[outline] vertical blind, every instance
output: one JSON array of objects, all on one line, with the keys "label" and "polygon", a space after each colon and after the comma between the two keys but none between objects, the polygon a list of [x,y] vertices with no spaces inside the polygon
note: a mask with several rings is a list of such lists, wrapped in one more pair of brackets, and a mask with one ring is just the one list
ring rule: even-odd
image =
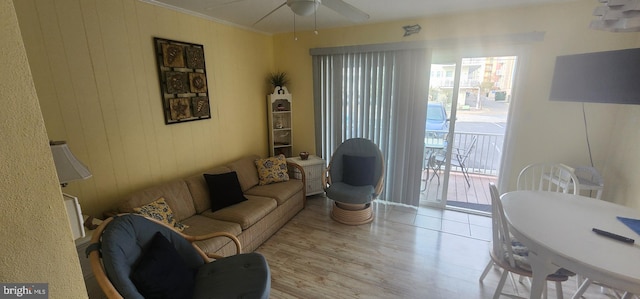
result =
[{"label": "vertical blind", "polygon": [[425,49],[397,49],[386,51],[370,51],[313,55],[315,124],[317,153],[329,158],[342,142],[351,138],[366,138],[376,143],[384,155],[386,169],[384,190],[378,199],[396,203],[418,206],[424,146],[424,138],[430,62],[430,52]]}]

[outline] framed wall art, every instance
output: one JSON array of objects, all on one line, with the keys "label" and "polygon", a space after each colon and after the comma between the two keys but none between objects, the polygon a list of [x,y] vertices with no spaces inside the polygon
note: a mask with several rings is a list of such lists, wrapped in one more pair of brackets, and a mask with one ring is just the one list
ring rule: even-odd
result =
[{"label": "framed wall art", "polygon": [[172,124],[211,118],[209,103],[208,88],[203,45],[158,38],[153,40],[156,55],[165,122],[165,124]]}]

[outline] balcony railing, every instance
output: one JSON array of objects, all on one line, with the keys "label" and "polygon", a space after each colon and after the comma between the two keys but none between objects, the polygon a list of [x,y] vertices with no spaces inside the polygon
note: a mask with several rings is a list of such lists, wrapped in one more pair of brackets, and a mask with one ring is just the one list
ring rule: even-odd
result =
[{"label": "balcony railing", "polygon": [[[444,78],[446,79],[432,79],[432,82],[430,82],[430,85],[434,87],[447,88],[453,88],[455,81],[452,79],[448,79]],[[481,80],[476,80],[470,79],[468,80],[461,80],[460,83],[460,87],[463,88],[479,88],[481,84]]]},{"label": "balcony railing", "polygon": [[[475,145],[472,149],[465,163],[468,173],[481,174],[486,175],[497,176],[500,164],[504,139],[504,134],[477,133],[473,132],[454,132],[453,147],[458,148],[460,152],[464,152],[471,144],[474,137],[478,137]],[[460,167],[453,167],[451,171],[461,171]],[[427,138],[427,143],[434,143],[433,139]]]},{"label": "balcony railing", "polygon": [[[455,132],[454,137],[454,147],[465,149],[470,145],[474,136],[477,136],[477,142],[466,161],[465,165],[469,173],[483,174],[497,176],[500,164],[504,139],[504,135],[502,134],[474,133],[468,132]],[[459,172],[461,170],[456,167],[452,169]]]}]

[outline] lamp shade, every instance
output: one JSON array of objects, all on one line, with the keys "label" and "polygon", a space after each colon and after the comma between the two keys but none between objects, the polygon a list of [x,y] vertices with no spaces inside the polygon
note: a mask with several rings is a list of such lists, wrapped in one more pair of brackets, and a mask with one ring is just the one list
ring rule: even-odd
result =
[{"label": "lamp shade", "polygon": [[84,179],[91,177],[91,173],[89,171],[72,153],[67,145],[65,141],[57,141],[55,142],[50,142],[50,145],[60,184],[66,185],[65,184],[72,181]]},{"label": "lamp shade", "polygon": [[310,15],[315,12],[320,3],[320,0],[287,0],[287,4],[295,14],[302,16],[306,16]]}]

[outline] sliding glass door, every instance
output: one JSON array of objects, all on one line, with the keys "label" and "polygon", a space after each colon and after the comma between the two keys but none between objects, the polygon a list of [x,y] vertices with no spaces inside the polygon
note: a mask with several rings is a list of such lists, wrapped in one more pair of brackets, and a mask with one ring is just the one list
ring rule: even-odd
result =
[{"label": "sliding glass door", "polygon": [[422,187],[421,200],[431,206],[445,208],[447,201],[447,194],[448,174],[450,170],[448,161],[451,155],[453,133],[455,129],[455,116],[457,111],[458,93],[453,91],[458,90],[459,83],[460,65],[456,60],[448,62],[432,63],[430,67],[430,79],[425,128],[425,146],[422,178],[424,182]]},{"label": "sliding glass door", "polygon": [[436,60],[430,65],[430,81],[425,128],[425,148],[424,153],[421,192],[421,204],[442,208],[448,206],[488,212],[490,208],[490,198],[487,189],[488,182],[497,182],[510,102],[515,89],[514,82],[516,67],[518,60],[516,55],[496,56],[460,57]]}]

